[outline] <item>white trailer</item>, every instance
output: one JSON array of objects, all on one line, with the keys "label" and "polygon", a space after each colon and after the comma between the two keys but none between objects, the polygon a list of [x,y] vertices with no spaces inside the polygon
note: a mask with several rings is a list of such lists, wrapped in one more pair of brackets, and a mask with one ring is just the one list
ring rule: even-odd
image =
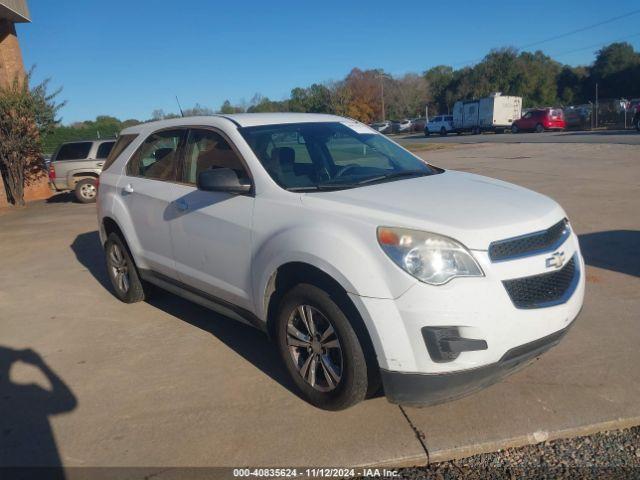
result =
[{"label": "white trailer", "polygon": [[453,122],[455,131],[459,133],[469,131],[475,133],[479,133],[483,131],[494,131],[500,133],[506,129],[510,128],[513,122],[521,117],[522,107],[522,98],[514,96],[503,96],[499,92],[488,97],[477,100],[458,101],[454,104],[453,113]]}]

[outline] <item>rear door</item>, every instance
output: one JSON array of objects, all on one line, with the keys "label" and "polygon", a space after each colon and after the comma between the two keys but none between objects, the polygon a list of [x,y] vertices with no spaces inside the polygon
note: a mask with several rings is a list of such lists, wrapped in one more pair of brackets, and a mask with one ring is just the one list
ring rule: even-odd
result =
[{"label": "rear door", "polygon": [[250,174],[239,153],[221,131],[203,128],[190,130],[186,144],[183,162],[180,172],[180,182],[176,187],[176,202],[168,211],[172,232],[176,265],[180,280],[191,287],[250,311],[254,310],[251,294],[252,224],[254,202],[253,194],[235,194],[224,192],[201,191],[196,188],[197,174],[206,169],[231,168],[240,177],[250,179]]},{"label": "rear door", "polygon": [[133,246],[138,245],[140,250],[136,252],[146,268],[171,277],[175,277],[175,268],[170,227],[170,215],[171,205],[179,194],[176,188],[180,152],[186,136],[186,129],[171,129],[153,133],[143,143],[132,157],[126,167],[126,174],[121,176],[117,186],[117,190],[128,210],[136,237],[138,242],[131,242]]}]

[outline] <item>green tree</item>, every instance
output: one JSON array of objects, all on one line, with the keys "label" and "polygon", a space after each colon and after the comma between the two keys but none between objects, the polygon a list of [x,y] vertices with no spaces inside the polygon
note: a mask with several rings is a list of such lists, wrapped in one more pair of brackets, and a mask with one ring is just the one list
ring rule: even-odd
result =
[{"label": "green tree", "polygon": [[24,186],[43,173],[45,169],[42,153],[42,136],[51,132],[57,121],[56,115],[64,103],[56,103],[55,99],[61,90],[49,93],[47,80],[30,89],[29,84],[32,71],[22,78],[17,78],[8,86],[0,89],[0,169],[9,201],[14,204],[24,205]]}]

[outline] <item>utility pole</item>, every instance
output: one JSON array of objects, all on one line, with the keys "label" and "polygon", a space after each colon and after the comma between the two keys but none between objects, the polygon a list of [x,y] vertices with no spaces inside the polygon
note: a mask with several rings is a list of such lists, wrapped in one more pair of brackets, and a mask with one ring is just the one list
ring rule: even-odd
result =
[{"label": "utility pole", "polygon": [[598,84],[596,81],[595,88],[595,128],[598,128]]},{"label": "utility pole", "polygon": [[381,97],[381,104],[382,122],[386,121],[385,103],[384,100],[384,78],[389,78],[389,75],[385,74],[380,71],[380,73],[378,73],[378,78],[380,79]]},{"label": "utility pole", "polygon": [[382,76],[380,77],[381,83],[380,81],[381,87],[381,100],[382,118],[383,123],[386,119],[384,97],[384,85],[383,78]]}]

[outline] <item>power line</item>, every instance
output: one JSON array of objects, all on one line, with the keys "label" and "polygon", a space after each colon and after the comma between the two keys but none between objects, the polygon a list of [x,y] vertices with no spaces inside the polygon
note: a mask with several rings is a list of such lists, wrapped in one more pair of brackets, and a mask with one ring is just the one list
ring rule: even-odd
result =
[{"label": "power line", "polygon": [[[520,51],[533,46],[563,38],[592,29],[605,24],[640,13],[640,9],[639,9],[614,17],[574,30],[528,44],[519,47],[515,47],[516,50]],[[483,58],[454,63],[452,66],[464,65],[481,62]],[[585,47],[582,49],[594,48],[591,46]],[[558,55],[563,55],[571,52],[565,52]]]},{"label": "power line", "polygon": [[606,42],[602,42],[579,48],[561,52],[559,53],[552,53],[547,55],[552,57],[556,57],[565,55],[585,50],[600,47],[632,38],[640,36],[640,32],[635,34]]},{"label": "power line", "polygon": [[533,46],[559,39],[594,28],[606,24],[613,22],[620,19],[628,17],[635,14],[640,13],[640,9],[638,9],[603,21],[587,26],[568,32],[561,34],[542,40],[538,41],[519,47],[518,50],[522,50]]}]

